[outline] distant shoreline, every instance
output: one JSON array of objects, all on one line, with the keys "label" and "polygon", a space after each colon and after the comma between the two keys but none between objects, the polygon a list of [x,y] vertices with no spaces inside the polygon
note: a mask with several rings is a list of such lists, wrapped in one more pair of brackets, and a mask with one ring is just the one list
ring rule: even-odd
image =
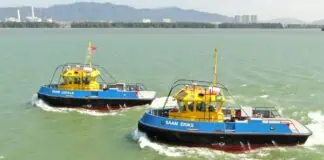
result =
[{"label": "distant shoreline", "polygon": [[167,28],[171,29],[174,28],[209,29],[213,29],[217,28],[224,29],[245,29],[243,28],[250,29],[308,29],[319,29],[324,28],[324,25],[312,25],[294,24],[290,24],[284,25],[280,23],[252,23],[248,24],[232,23],[222,23],[218,24],[198,22],[172,22],[168,23],[158,22],[145,23],[137,22],[0,22],[0,28]]}]

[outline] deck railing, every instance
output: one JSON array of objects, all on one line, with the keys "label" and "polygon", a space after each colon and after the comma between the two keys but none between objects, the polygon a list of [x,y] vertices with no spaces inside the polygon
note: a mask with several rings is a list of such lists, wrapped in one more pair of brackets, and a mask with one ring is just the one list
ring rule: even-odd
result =
[{"label": "deck railing", "polygon": [[[152,109],[148,112],[153,115],[165,117],[168,117],[180,120],[196,121],[201,122],[217,122],[217,119],[214,119],[210,117],[209,116],[207,112],[204,118],[199,118],[191,116],[182,116],[178,115],[172,116],[169,115],[169,110],[173,110],[172,109],[156,110]],[[287,124],[289,128],[290,129],[291,129],[293,133],[300,133],[299,129],[298,128],[293,121],[288,119],[272,118],[257,118],[260,120],[264,123],[266,123],[270,125],[272,123]],[[228,117],[225,121],[228,123],[234,123],[238,120],[236,118],[235,121],[231,121],[230,117],[228,120]],[[241,121],[247,120],[251,120],[251,118],[247,117],[242,117]],[[226,130],[226,126],[224,126],[225,128]],[[238,121],[240,121],[239,119]]]},{"label": "deck railing", "polygon": [[[263,122],[268,122],[266,123],[270,124],[270,122],[277,122],[281,124],[288,124],[289,130],[290,128],[291,130],[290,125],[292,125],[294,129],[297,133],[301,133],[300,132],[292,120],[287,119],[283,119],[269,118],[265,118],[267,119],[262,119]],[[293,129],[292,131],[294,132]]]}]

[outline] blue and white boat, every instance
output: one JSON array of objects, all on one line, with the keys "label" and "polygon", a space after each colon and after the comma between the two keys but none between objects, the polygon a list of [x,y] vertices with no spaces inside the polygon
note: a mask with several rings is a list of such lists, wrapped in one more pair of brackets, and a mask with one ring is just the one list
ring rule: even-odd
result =
[{"label": "blue and white boat", "polygon": [[150,91],[146,90],[144,85],[140,83],[118,83],[112,75],[104,68],[98,65],[92,64],[90,58],[95,47],[90,43],[88,48],[89,52],[86,62],[84,64],[78,63],[69,63],[58,66],[55,71],[49,84],[43,85],[40,88],[38,92],[38,98],[41,99],[50,105],[56,107],[71,107],[73,108],[78,107],[91,109],[106,110],[118,109],[128,107],[149,104],[155,99],[156,93],[155,91]]},{"label": "blue and white boat", "polygon": [[[151,108],[145,112],[138,122],[138,129],[146,134],[152,140],[172,144],[191,146],[196,146],[209,147],[220,150],[229,151],[240,151],[267,146],[284,146],[304,144],[308,138],[312,133],[308,128],[297,121],[293,119],[281,117],[275,108],[259,107],[243,107],[239,105],[235,106],[225,105],[226,97],[231,95],[227,88],[223,85],[216,82],[216,78],[217,50],[215,52],[215,63],[214,78],[213,82],[190,80],[178,80],[172,86],[165,104],[159,108]],[[176,102],[171,105],[166,105],[171,101]]]}]

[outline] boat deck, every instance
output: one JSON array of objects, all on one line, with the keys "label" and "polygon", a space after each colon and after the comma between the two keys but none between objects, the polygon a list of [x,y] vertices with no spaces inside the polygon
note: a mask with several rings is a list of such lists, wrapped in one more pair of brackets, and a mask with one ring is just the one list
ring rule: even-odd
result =
[{"label": "boat deck", "polygon": [[284,123],[289,124],[289,127],[293,133],[294,134],[308,134],[313,133],[310,130],[299,122],[293,119],[283,118],[263,118],[263,123]]}]

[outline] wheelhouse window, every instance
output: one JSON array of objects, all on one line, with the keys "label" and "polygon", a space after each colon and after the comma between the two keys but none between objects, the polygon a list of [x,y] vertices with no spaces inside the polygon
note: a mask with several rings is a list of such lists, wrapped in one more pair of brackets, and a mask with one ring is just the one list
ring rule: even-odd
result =
[{"label": "wheelhouse window", "polygon": [[213,112],[217,109],[216,108],[217,103],[215,102],[213,102],[209,104],[208,108],[209,112]]},{"label": "wheelhouse window", "polygon": [[80,84],[81,83],[81,79],[79,77],[75,77],[77,78],[74,78],[74,84]]},{"label": "wheelhouse window", "polygon": [[194,103],[192,102],[188,102],[188,110],[192,112],[194,111]]},{"label": "wheelhouse window", "polygon": [[67,83],[69,84],[73,84],[73,78],[71,77],[67,77]]},{"label": "wheelhouse window", "polygon": [[205,112],[206,110],[206,106],[205,102],[198,102],[197,105],[197,111],[200,112]]},{"label": "wheelhouse window", "polygon": [[67,80],[63,78],[60,78],[59,80],[59,84],[64,85],[68,84],[67,83]]},{"label": "wheelhouse window", "polygon": [[183,98],[187,96],[187,93],[185,91],[181,91],[181,92],[177,94],[178,97],[182,99]]},{"label": "wheelhouse window", "polygon": [[184,102],[182,101],[178,101],[178,107],[180,111],[186,111],[186,107]]},{"label": "wheelhouse window", "polygon": [[90,82],[88,77],[84,77],[82,80],[84,84],[88,85],[89,83]]}]

